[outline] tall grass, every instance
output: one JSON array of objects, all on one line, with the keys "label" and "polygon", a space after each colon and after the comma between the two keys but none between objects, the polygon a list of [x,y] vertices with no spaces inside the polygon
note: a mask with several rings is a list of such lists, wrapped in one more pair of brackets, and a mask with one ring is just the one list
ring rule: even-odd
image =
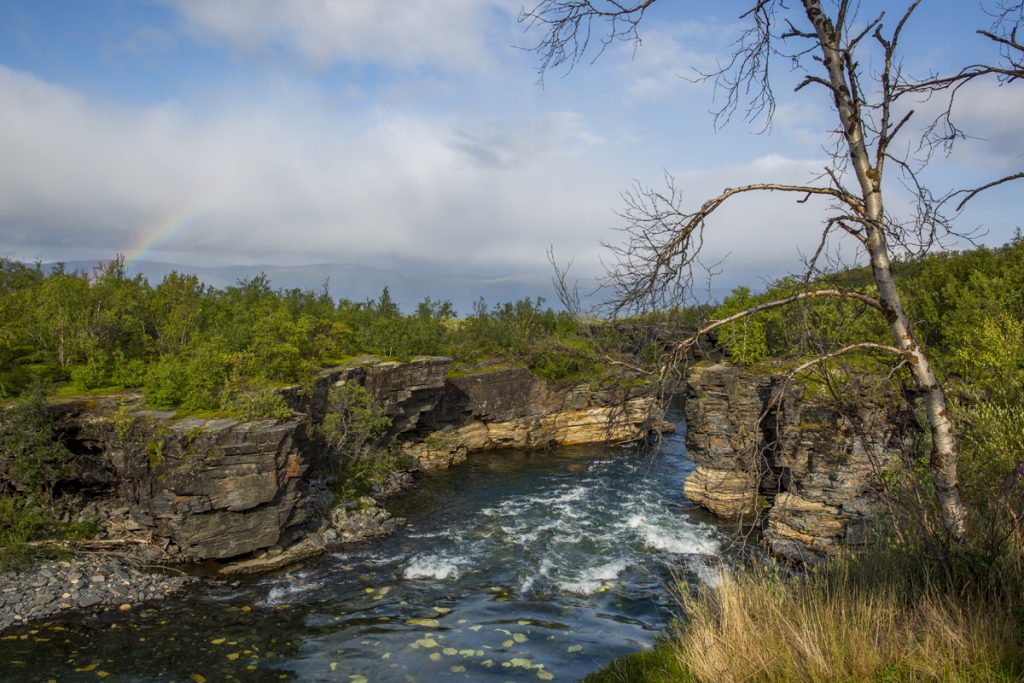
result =
[{"label": "tall grass", "polygon": [[784,577],[771,567],[726,571],[714,588],[706,587],[683,597],[688,622],[680,628],[672,645],[681,666],[699,681],[1024,681],[1024,594],[965,590],[963,583],[945,572],[934,572],[910,555],[876,548],[873,552],[843,559],[800,575]]}]

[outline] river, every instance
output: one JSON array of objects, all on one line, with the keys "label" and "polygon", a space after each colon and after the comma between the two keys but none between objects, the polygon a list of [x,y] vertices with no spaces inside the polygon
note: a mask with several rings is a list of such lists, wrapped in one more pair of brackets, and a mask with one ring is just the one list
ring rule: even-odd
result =
[{"label": "river", "polygon": [[659,449],[580,447],[541,452],[501,451],[479,454],[445,472],[424,476],[413,490],[388,501],[388,509],[408,521],[397,533],[376,543],[316,558],[288,571],[245,581],[195,585],[151,608],[39,623],[6,632],[0,643],[0,681],[297,681],[400,682],[542,680],[574,681],[623,654],[649,646],[678,613],[672,589],[679,581],[698,582],[714,575],[713,558],[721,552],[728,536],[682,496],[682,482],[693,466],[685,456],[681,432],[664,437]]}]

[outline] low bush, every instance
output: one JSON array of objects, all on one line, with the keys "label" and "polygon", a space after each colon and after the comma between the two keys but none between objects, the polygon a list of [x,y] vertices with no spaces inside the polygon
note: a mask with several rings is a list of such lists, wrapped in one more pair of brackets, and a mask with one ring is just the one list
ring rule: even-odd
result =
[{"label": "low bush", "polygon": [[370,493],[374,487],[384,482],[390,473],[407,465],[399,454],[383,446],[382,437],[391,426],[391,422],[364,387],[353,381],[336,384],[329,392],[327,416],[317,429],[336,456],[336,492],[340,500],[351,500]]},{"label": "low bush", "polygon": [[49,497],[70,456],[69,451],[55,438],[52,422],[46,408],[48,388],[38,381],[20,402],[0,413],[0,491],[2,491],[5,476],[11,486],[19,491],[35,496]]}]

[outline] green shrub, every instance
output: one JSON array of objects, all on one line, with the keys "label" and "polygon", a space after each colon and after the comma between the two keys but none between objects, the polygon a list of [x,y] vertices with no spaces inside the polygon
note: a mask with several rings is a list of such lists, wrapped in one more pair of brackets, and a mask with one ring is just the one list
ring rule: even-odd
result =
[{"label": "green shrub", "polygon": [[[768,354],[768,347],[763,316],[748,316],[723,326],[719,329],[718,342],[728,353],[733,362],[744,365],[752,365],[766,358]],[[737,287],[723,302],[714,313],[714,319],[722,319],[756,305],[747,287]]]},{"label": "green shrub", "polygon": [[592,374],[599,364],[596,350],[592,343],[582,337],[552,337],[539,344],[530,362],[531,370],[538,376],[550,382],[557,384],[574,382]]},{"label": "green shrub", "polygon": [[339,458],[336,469],[337,493],[341,499],[352,499],[368,493],[377,485],[385,481],[389,473],[403,466],[401,457],[381,444],[382,437],[391,426],[391,422],[364,387],[353,381],[337,383],[329,392],[328,411],[317,431]]},{"label": "green shrub", "polygon": [[0,495],[0,571],[24,565],[33,557],[53,553],[59,546],[32,545],[34,541],[55,541],[84,539],[94,536],[97,530],[95,522],[90,521],[67,523],[61,522],[51,507],[32,497],[15,495]]},{"label": "green shrub", "polygon": [[230,389],[224,407],[245,420],[276,419],[286,419],[292,416],[293,412],[282,396],[271,387],[248,384],[243,384]]},{"label": "green shrub", "polygon": [[44,507],[21,496],[0,496],[0,571],[24,564],[35,552],[29,543],[53,532],[57,525],[53,515]]},{"label": "green shrub", "polygon": [[0,462],[4,463],[7,475],[15,488],[36,495],[49,495],[71,456],[70,452],[55,438],[54,428],[46,407],[47,388],[37,381],[26,398],[0,414]]},{"label": "green shrub", "polygon": [[217,409],[221,407],[225,384],[229,375],[229,363],[223,348],[222,340],[215,338],[209,341],[192,344],[182,356],[164,354],[147,372],[144,387],[147,404],[154,407],[165,408],[181,407],[193,411]]}]

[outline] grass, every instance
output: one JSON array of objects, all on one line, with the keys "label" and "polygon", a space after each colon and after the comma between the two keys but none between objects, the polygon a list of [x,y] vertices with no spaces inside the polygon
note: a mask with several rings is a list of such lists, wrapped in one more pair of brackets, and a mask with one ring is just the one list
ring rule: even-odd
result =
[{"label": "grass", "polygon": [[137,386],[130,386],[122,384],[115,384],[88,389],[81,388],[72,383],[68,382],[58,386],[54,392],[55,396],[62,398],[88,397],[103,396],[130,391],[136,392],[141,391],[141,387]]},{"label": "grass", "polygon": [[670,641],[660,642],[654,649],[634,653],[615,660],[605,669],[589,675],[583,679],[583,683],[630,683],[634,682],[657,683],[689,683],[695,680],[692,675],[685,667],[677,649],[676,644]]},{"label": "grass", "polygon": [[85,539],[94,536],[96,532],[96,524],[89,522],[61,523],[51,509],[37,502],[15,495],[0,495],[0,571],[26,566],[33,558],[43,555],[52,555],[56,548],[41,546],[32,542],[44,540],[52,541]]},{"label": "grass", "polygon": [[786,578],[770,567],[725,572],[716,588],[704,588],[682,597],[687,619],[672,638],[652,650],[618,660],[586,681],[618,683],[684,681],[873,681],[1024,681],[1024,592],[1005,583],[1010,590],[977,590],[897,551],[879,550],[859,557],[842,559],[822,568]]}]

